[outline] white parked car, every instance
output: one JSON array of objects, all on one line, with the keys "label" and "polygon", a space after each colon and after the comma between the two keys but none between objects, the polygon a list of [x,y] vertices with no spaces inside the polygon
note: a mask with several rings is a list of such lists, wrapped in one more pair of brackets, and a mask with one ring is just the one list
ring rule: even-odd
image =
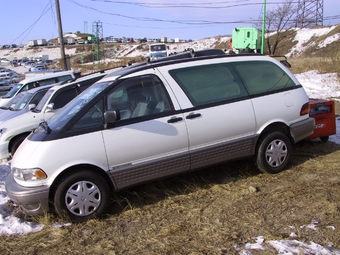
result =
[{"label": "white parked car", "polygon": [[49,89],[39,101],[39,102],[34,108],[27,112],[4,121],[0,122],[0,160],[5,160],[14,154],[18,147],[22,142],[39,124],[43,120],[47,120],[56,113],[56,112],[84,90],[95,82],[104,77],[108,73],[102,72],[84,76],[73,82],[54,86]]},{"label": "white parked car", "polygon": [[41,86],[58,83],[64,81],[66,81],[75,80],[76,78],[74,71],[70,70],[72,71],[65,71],[53,73],[49,73],[38,75],[21,80],[18,84],[14,85],[12,89],[5,95],[0,98],[0,106],[2,106],[6,104],[11,98],[15,96],[19,93],[23,91],[25,91]]},{"label": "white parked car", "polygon": [[20,93],[13,98],[6,104],[5,105],[0,107],[0,123],[20,115],[26,113],[35,108],[40,101],[43,97],[49,88],[50,88],[55,85],[53,84],[49,85],[45,86],[39,87],[23,92]]},{"label": "white parked car", "polygon": [[43,122],[21,145],[14,156],[11,165],[11,174],[7,177],[5,185],[9,197],[26,212],[31,215],[55,210],[60,216],[75,222],[83,221],[97,216],[105,212],[111,202],[110,197],[112,192],[145,182],[197,169],[231,160],[253,157],[259,169],[264,172],[278,173],[287,167],[292,153],[292,145],[313,133],[315,120],[309,117],[309,100],[303,87],[290,71],[274,58],[258,55],[237,55],[229,56],[217,50],[205,50],[192,54],[186,53],[158,60],[154,62],[131,65],[107,76],[93,85],[72,101],[47,122]]}]

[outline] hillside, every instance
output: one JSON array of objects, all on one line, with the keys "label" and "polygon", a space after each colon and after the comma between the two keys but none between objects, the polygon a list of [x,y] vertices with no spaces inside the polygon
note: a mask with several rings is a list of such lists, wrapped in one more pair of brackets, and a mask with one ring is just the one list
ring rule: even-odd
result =
[{"label": "hillside", "polygon": [[[284,55],[290,58],[322,57],[323,58],[330,57],[333,66],[339,66],[340,48],[340,23],[339,25],[310,28],[296,29],[285,31],[280,34],[280,42],[277,48],[276,55]],[[139,44],[135,43],[118,43],[114,44],[100,44],[100,51],[101,58],[100,63],[107,63],[117,62],[125,64],[126,61],[134,60],[138,62],[148,55],[148,43],[143,43]],[[197,50],[211,48],[228,49],[230,36],[218,36],[216,37],[203,39],[185,43],[168,43],[169,53],[178,53],[190,48]],[[55,46],[53,47],[25,48],[9,49],[0,49],[0,56],[11,60],[15,58],[19,59],[25,57],[36,57],[42,54],[48,54],[50,59],[59,59],[61,55],[60,47]],[[70,55],[72,69],[85,69],[84,63],[93,63],[94,56],[93,54],[94,50],[92,45],[79,45],[71,46],[65,45],[65,54]],[[269,39],[272,45],[278,34],[271,33]],[[328,72],[340,72],[333,68]],[[301,71],[313,70],[313,65],[306,70]]]}]

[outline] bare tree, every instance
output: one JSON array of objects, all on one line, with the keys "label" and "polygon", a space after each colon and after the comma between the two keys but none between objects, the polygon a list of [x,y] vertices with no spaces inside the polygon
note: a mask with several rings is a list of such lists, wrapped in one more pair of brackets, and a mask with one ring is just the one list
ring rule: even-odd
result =
[{"label": "bare tree", "polygon": [[291,36],[294,32],[293,28],[296,26],[296,19],[297,15],[298,7],[292,0],[287,0],[286,2],[278,6],[274,9],[267,11],[266,20],[266,34],[273,33],[272,36],[266,36],[266,43],[267,53],[274,56],[280,44],[286,37]]}]

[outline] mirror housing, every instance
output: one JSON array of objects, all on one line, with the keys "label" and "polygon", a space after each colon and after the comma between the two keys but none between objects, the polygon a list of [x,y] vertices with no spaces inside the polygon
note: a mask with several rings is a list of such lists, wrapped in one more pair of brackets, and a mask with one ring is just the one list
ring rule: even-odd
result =
[{"label": "mirror housing", "polygon": [[47,105],[45,111],[46,112],[51,112],[55,109],[53,109],[54,107],[54,103],[51,103]]},{"label": "mirror housing", "polygon": [[108,128],[113,127],[115,122],[120,120],[120,110],[118,109],[116,110],[109,110],[104,113],[104,122],[105,128]]},{"label": "mirror housing", "polygon": [[30,104],[29,103],[28,108],[30,111],[36,107],[36,105],[34,104]]}]

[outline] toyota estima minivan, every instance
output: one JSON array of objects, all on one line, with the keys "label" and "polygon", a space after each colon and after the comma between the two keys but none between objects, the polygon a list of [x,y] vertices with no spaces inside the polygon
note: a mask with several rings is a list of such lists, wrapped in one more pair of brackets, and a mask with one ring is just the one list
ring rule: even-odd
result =
[{"label": "toyota estima minivan", "polygon": [[84,221],[104,213],[109,206],[111,193],[144,182],[190,171],[226,161],[250,157],[254,157],[256,163],[261,172],[276,173],[287,167],[292,153],[292,145],[313,133],[315,120],[309,117],[309,100],[303,87],[290,71],[274,58],[261,55],[235,55],[229,56],[221,52],[206,50],[193,53],[184,53],[152,62],[133,65],[119,70],[108,75],[90,87],[68,104],[48,122],[44,122],[21,144],[13,158],[11,165],[11,172],[6,180],[6,189],[10,198],[29,215],[55,210],[60,216],[75,222]]}]

